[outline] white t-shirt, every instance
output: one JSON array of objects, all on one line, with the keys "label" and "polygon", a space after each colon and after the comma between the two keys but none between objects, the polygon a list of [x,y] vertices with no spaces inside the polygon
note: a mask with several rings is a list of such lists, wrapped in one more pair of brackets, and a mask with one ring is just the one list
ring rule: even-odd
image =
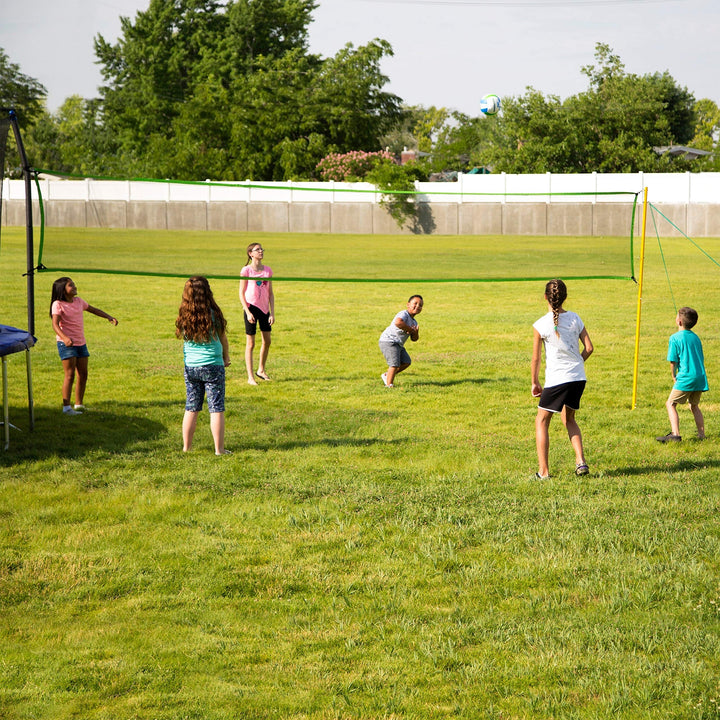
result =
[{"label": "white t-shirt", "polygon": [[579,345],[579,338],[584,328],[583,322],[576,313],[568,311],[560,314],[558,320],[558,334],[556,334],[553,322],[553,314],[550,310],[548,313],[535,322],[533,326],[541,336],[545,349],[546,362],[545,375],[545,387],[551,387],[569,382],[586,380],[584,364]]}]

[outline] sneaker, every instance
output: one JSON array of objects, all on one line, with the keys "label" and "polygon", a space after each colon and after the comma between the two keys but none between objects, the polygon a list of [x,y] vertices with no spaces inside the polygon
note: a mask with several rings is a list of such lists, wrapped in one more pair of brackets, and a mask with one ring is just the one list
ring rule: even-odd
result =
[{"label": "sneaker", "polygon": [[67,406],[63,406],[63,414],[74,416],[72,415],[79,415],[83,413],[79,412],[81,411],[75,410],[72,406],[68,405]]},{"label": "sneaker", "polygon": [[657,437],[656,438],[657,441],[662,443],[675,442],[679,442],[683,439],[680,435],[676,435],[671,432],[666,435]]},{"label": "sneaker", "polygon": [[393,388],[394,386],[392,383],[388,384],[387,379],[387,373],[382,373],[381,378],[385,386],[389,388]]},{"label": "sneaker", "polygon": [[575,472],[576,476],[583,476],[589,474],[589,469],[588,465],[584,463],[579,463],[581,464],[576,464]]},{"label": "sneaker", "polygon": [[75,410],[81,412],[82,412],[86,411],[86,407],[84,405],[80,404],[75,404],[74,407]]}]

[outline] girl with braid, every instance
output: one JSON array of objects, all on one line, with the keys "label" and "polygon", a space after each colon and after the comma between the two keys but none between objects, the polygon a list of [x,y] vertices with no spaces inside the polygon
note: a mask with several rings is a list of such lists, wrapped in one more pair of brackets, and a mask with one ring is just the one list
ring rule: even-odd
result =
[{"label": "girl with braid", "polygon": [[[588,475],[589,469],[585,460],[581,432],[575,418],[586,383],[584,363],[592,353],[594,348],[583,322],[578,315],[563,308],[563,304],[567,297],[567,287],[561,279],[553,279],[546,284],[544,297],[548,305],[548,313],[533,324],[534,336],[532,362],[532,396],[540,398],[535,425],[537,453],[539,468],[535,478],[542,479],[549,477],[549,427],[553,414],[560,413],[576,456],[575,475]],[[545,387],[540,386],[539,373],[543,345],[545,349]]]}]

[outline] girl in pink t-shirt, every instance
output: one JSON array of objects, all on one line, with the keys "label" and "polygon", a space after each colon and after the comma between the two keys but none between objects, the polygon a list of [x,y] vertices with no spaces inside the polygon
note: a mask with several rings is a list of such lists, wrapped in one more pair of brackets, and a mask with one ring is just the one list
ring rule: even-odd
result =
[{"label": "girl in pink t-shirt", "polygon": [[269,381],[265,368],[271,341],[271,327],[274,322],[274,295],[271,282],[272,272],[270,267],[263,265],[264,251],[260,243],[251,243],[246,250],[248,259],[245,266],[241,269],[241,277],[239,293],[244,312],[246,337],[245,359],[249,385],[257,385],[253,371],[253,352],[255,344],[255,336],[259,324],[262,338],[257,375],[261,379]]},{"label": "girl in pink t-shirt", "polygon": [[[87,311],[104,318],[116,326],[119,321],[103,311],[90,305],[77,295],[76,284],[68,277],[61,277],[52,284],[50,315],[56,336],[58,351],[63,365],[64,375],[62,388],[63,412],[70,415],[80,414],[84,409],[83,400],[87,380],[89,352],[85,341],[83,312]],[[73,409],[70,401],[75,375],[79,378],[75,390],[75,405]]]}]

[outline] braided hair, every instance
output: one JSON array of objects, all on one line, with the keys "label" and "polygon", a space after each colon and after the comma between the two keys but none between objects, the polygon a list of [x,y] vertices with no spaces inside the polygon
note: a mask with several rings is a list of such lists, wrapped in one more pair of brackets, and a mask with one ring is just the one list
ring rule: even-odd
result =
[{"label": "braided hair", "polygon": [[558,326],[560,310],[567,297],[567,289],[565,283],[560,279],[555,278],[547,282],[545,289],[545,296],[552,310],[553,316],[553,322],[556,334],[558,332]]}]

